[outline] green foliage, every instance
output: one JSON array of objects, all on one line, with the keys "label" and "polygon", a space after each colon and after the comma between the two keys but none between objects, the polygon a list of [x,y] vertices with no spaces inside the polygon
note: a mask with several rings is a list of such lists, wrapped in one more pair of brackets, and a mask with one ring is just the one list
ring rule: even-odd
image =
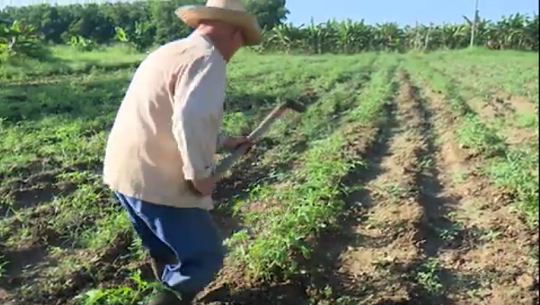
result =
[{"label": "green foliage", "polygon": [[5,59],[17,56],[26,56],[34,58],[39,58],[45,55],[45,50],[38,37],[35,32],[35,28],[31,25],[24,25],[19,20],[15,20],[9,25],[0,23],[0,59],[5,57]]},{"label": "green foliage", "polygon": [[95,42],[90,39],[87,39],[79,35],[78,36],[74,36],[71,38],[70,45],[76,48],[77,50],[82,51],[90,51],[94,50],[97,46]]},{"label": "green foliage", "polygon": [[144,51],[150,47],[153,42],[153,38],[151,24],[146,21],[141,22],[135,22],[135,31],[126,33],[121,27],[116,27],[115,30],[116,34],[116,38],[118,41],[131,44],[136,50],[140,52]]},{"label": "green foliage", "polygon": [[[134,44],[137,48],[146,48],[151,43],[162,43],[186,36],[192,30],[178,19],[174,12],[181,5],[204,4],[205,0],[168,0],[164,1],[121,2],[97,4],[76,4],[60,6],[54,6],[46,4],[18,7],[7,7],[0,12],[0,20],[12,21],[22,19],[26,20],[37,29],[45,41],[56,43],[69,43],[72,37],[80,36],[102,44],[114,42],[117,38],[117,27],[123,29],[130,43]],[[269,29],[284,20],[288,11],[284,8],[285,0],[250,0],[246,2],[246,7],[257,16],[262,27]]]},{"label": "green foliage", "polygon": [[86,292],[75,297],[76,304],[85,305],[126,305],[141,304],[143,303],[137,302],[154,289],[160,289],[156,283],[149,283],[142,280],[140,272],[136,272],[128,278],[133,282],[135,287],[122,286],[106,289],[93,289]]},{"label": "green foliage", "polygon": [[[538,248],[529,254],[528,241],[535,238],[508,213],[505,204],[516,203],[516,212],[525,212],[536,230],[538,225],[538,140],[522,142],[512,138],[519,133],[538,135],[538,120],[532,120],[518,130],[511,118],[521,112],[532,115],[532,97],[504,110],[505,126],[486,118],[483,108],[475,107],[474,98],[485,99],[491,89],[498,94],[503,91],[514,96],[538,91],[537,54],[514,51],[492,52],[481,48],[464,51],[442,51],[401,55],[372,52],[358,55],[290,56],[271,54],[260,56],[242,50],[229,65],[223,129],[233,135],[254,128],[275,104],[285,99],[304,102],[309,106],[303,114],[286,111],[247,157],[235,166],[218,191],[215,214],[224,233],[238,231],[226,241],[231,251],[219,281],[233,292],[269,284],[279,288],[277,293],[234,294],[209,298],[205,302],[248,302],[252,304],[276,304],[289,292],[301,291],[291,302],[317,304],[366,304],[379,288],[378,300],[405,286],[421,291],[427,303],[436,303],[447,291],[442,274],[450,269],[460,281],[453,288],[464,303],[476,304],[495,287],[507,295],[535,292],[504,278],[494,284],[493,277],[478,277],[493,269],[491,263],[458,266],[444,259],[445,250],[500,253],[501,271],[529,275],[536,271]],[[21,284],[10,288],[5,299],[18,300],[20,304],[59,303],[67,290],[73,298],[67,303],[85,305],[143,305],[157,288],[136,275],[129,280],[125,271],[145,265],[140,239],[133,240],[131,222],[103,182],[101,169],[103,154],[113,119],[137,64],[145,55],[118,45],[83,53],[71,46],[55,46],[51,48],[58,60],[51,62],[24,61],[24,65],[0,64],[0,206],[0,237],[4,252],[12,254],[22,247],[39,250],[39,263],[33,255],[0,255],[0,278],[16,277]],[[315,283],[337,268],[345,274],[367,276],[373,287],[358,282],[354,292],[362,292],[360,299]],[[396,68],[410,75],[410,81],[394,73]],[[507,245],[516,251],[501,253],[499,245]],[[253,279],[273,279],[265,283],[248,282],[250,274]],[[431,247],[440,249],[427,259]],[[475,87],[479,83],[487,92]],[[122,40],[129,42],[126,32]]]},{"label": "green foliage", "polygon": [[[357,21],[347,20],[339,22],[334,20],[318,24],[312,23],[299,26],[284,23],[288,12],[285,0],[245,0],[246,8],[256,15],[265,33],[262,45],[254,48],[259,51],[277,51],[311,53],[355,53],[367,51],[393,51],[449,49],[465,48],[469,46],[472,23],[466,16],[464,22],[456,24],[401,26],[393,22],[368,25],[363,20]],[[189,35],[192,30],[177,19],[174,13],[175,9],[182,5],[197,3],[204,4],[205,0],[168,0],[166,1],[147,1],[127,3],[77,4],[62,6],[39,5],[22,7],[8,7],[0,13],[0,19],[10,20],[25,19],[41,33],[46,41],[57,43],[68,42],[71,38],[80,36],[100,44],[113,42],[117,40],[128,42],[141,52],[153,44],[160,44]],[[495,49],[538,50],[538,14],[530,17],[520,14],[514,14],[495,21],[478,18],[475,45]],[[122,29],[123,34],[119,35],[118,29]]]},{"label": "green foliage", "polygon": [[434,70],[427,63],[416,58],[408,60],[407,67],[414,79],[420,83],[424,82],[434,89],[445,95],[452,111],[459,115],[455,120],[459,125],[455,132],[458,143],[474,155],[482,155],[486,160],[481,166],[481,172],[485,173],[494,184],[505,188],[513,195],[513,202],[524,216],[526,221],[535,226],[538,224],[538,141],[522,146],[508,146],[497,132],[497,127],[489,124],[482,120],[481,115],[470,108],[467,100],[463,96],[463,88],[458,86],[442,73]]},{"label": "green foliage", "polygon": [[[420,25],[400,27],[397,23],[385,23],[373,25],[366,24],[363,20],[359,21],[346,20],[341,22],[332,20],[318,24],[312,23],[297,27],[291,24],[283,24],[277,26],[265,33],[265,37],[261,50],[286,51],[300,51],[310,53],[356,53],[366,51],[404,51],[413,49],[420,50],[451,49],[466,48],[470,45],[471,23],[467,20],[463,24]],[[484,46],[491,49],[501,49],[538,50],[538,14],[528,17],[521,14],[517,14],[504,17],[498,21],[491,21],[483,19],[478,21],[475,42],[475,46]]]},{"label": "green foliage", "polygon": [[539,182],[537,169],[539,160],[537,151],[538,143],[534,143],[537,145],[510,150],[503,156],[495,158],[489,162],[486,171],[494,181],[498,185],[502,186],[512,191],[515,196],[516,203],[519,210],[524,212],[526,220],[533,226],[537,226],[539,221],[538,218],[539,209],[538,200],[538,184]]},{"label": "green foliage", "polygon": [[286,17],[290,12],[285,8],[286,2],[285,0],[266,0],[262,1],[258,0],[249,0],[245,2],[246,6],[246,9],[251,12],[256,16],[262,28],[268,30],[273,28],[281,24],[286,18]]}]

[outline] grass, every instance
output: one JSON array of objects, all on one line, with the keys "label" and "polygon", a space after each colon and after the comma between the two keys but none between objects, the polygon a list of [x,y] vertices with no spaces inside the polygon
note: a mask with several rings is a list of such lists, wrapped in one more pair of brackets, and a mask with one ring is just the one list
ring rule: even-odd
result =
[{"label": "grass", "polygon": [[66,46],[56,46],[51,48],[50,60],[46,61],[40,61],[29,59],[23,59],[5,63],[0,71],[0,79],[13,81],[22,80],[30,80],[40,82],[40,77],[47,76],[54,80],[54,76],[61,77],[65,74],[85,74],[93,69],[104,70],[133,67],[146,54],[139,54],[122,45],[118,45],[112,47],[100,48],[92,52],[82,52],[72,47]]},{"label": "grass", "polygon": [[[309,304],[332,304],[328,284],[305,283],[321,271],[312,270],[310,261],[317,260],[324,235],[333,232],[352,236],[348,240],[363,239],[358,233],[346,233],[343,216],[358,213],[347,199],[351,193],[369,193],[360,182],[379,165],[377,160],[394,157],[383,149],[398,138],[389,129],[395,119],[406,125],[408,118],[395,116],[392,109],[403,107],[397,100],[399,86],[404,85],[395,72],[401,70],[410,75],[411,83],[424,92],[436,92],[444,99],[445,115],[455,128],[451,130],[460,149],[472,157],[469,172],[445,174],[457,185],[468,183],[471,173],[487,180],[490,188],[503,190],[506,221],[522,220],[524,233],[538,227],[538,155],[537,142],[514,143],[508,135],[518,131],[533,135],[539,121],[521,110],[536,103],[538,74],[534,69],[518,74],[519,68],[537,64],[536,55],[516,52],[493,52],[482,50],[403,54],[322,55],[318,56],[260,55],[242,52],[230,63],[224,129],[233,134],[248,133],[278,101],[287,99],[302,100],[309,105],[304,114],[288,113],[277,122],[255,149],[230,172],[218,190],[215,218],[234,224],[235,230],[223,229],[228,235],[225,241],[230,250],[224,270],[212,286],[232,286],[229,298],[251,302],[275,302],[285,295],[299,297],[294,301]],[[145,255],[133,233],[128,219],[101,181],[101,167],[105,143],[117,109],[135,67],[144,56],[119,47],[81,53],[68,47],[53,48],[54,61],[46,62],[16,62],[0,67],[0,214],[0,292],[0,301],[19,299],[22,304],[48,304],[52,298],[58,304],[133,304],[144,301],[158,287],[149,281]],[[446,291],[444,278],[433,270],[445,269],[440,258],[429,258],[405,277],[440,294]],[[499,94],[500,90],[523,99],[513,104],[494,124],[472,103],[472,99]],[[378,300],[341,290],[336,302],[362,302],[375,305]],[[267,287],[266,296],[241,296],[233,294],[254,285]],[[370,248],[369,244],[359,245],[335,237],[335,248]],[[304,283],[287,292],[268,288],[292,281]],[[353,273],[353,266],[331,267],[327,273]],[[391,188],[386,195],[399,202],[404,192],[415,191],[409,188],[396,195]],[[490,75],[496,69],[508,71],[508,77]],[[437,155],[431,154],[427,168],[434,166]],[[401,236],[402,232],[392,232],[388,227],[387,236]],[[497,235],[492,242],[510,243]],[[375,223],[385,223],[387,219],[374,217]],[[421,230],[421,225],[400,230]],[[319,292],[301,290],[307,285]],[[528,239],[519,235],[516,242]],[[498,83],[506,84],[494,90]]]}]

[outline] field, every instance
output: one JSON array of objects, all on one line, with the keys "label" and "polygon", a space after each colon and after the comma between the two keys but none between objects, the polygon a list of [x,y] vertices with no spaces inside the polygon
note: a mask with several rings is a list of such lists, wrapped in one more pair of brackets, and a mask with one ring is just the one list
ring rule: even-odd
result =
[{"label": "field", "polygon": [[[356,55],[259,55],[244,51],[230,63],[224,128],[232,134],[245,133],[258,124],[277,101],[289,99],[305,102],[309,109],[303,114],[287,113],[220,184],[215,197],[216,209],[212,212],[230,250],[224,269],[201,297],[198,304],[353,305],[453,304],[457,305],[538,304],[538,53],[474,49],[425,53],[364,53]],[[47,63],[2,64],[0,75],[0,305],[139,304],[154,291],[148,260],[130,228],[129,221],[100,178],[107,135],[129,80],[143,54],[130,53],[119,47],[86,53],[59,46],[53,50],[61,60]]]}]

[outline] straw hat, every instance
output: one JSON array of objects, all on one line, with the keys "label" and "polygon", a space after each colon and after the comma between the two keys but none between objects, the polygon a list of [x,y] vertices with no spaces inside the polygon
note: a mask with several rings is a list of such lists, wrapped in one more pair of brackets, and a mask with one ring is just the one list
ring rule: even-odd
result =
[{"label": "straw hat", "polygon": [[188,25],[193,28],[197,27],[201,20],[219,20],[236,26],[242,29],[245,37],[245,45],[255,45],[260,43],[261,39],[261,30],[256,18],[246,10],[240,2],[240,0],[208,0],[205,6],[199,5],[195,5],[183,6],[177,9],[176,13],[179,18]]}]

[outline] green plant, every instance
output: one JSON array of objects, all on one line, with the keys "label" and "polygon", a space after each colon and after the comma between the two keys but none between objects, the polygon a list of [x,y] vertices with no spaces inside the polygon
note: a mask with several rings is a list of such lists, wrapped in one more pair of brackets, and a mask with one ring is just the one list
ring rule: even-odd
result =
[{"label": "green plant", "polygon": [[97,46],[97,45],[93,40],[85,38],[79,35],[75,36],[72,36],[70,40],[70,45],[81,51],[85,51],[86,52],[94,50]]},{"label": "green plant", "polygon": [[122,286],[106,289],[93,289],[86,292],[75,297],[76,304],[81,305],[126,305],[143,304],[141,301],[148,293],[154,289],[159,289],[158,284],[145,282],[141,277],[140,272],[136,272],[128,278],[135,284],[136,287]]},{"label": "green plant", "polygon": [[427,63],[415,58],[409,60],[407,65],[411,72],[415,72],[414,79],[426,83],[443,94],[455,116],[455,121],[459,126],[454,132],[458,143],[473,155],[480,155],[484,158],[480,164],[480,173],[486,174],[493,184],[507,188],[513,194],[513,203],[517,206],[528,222],[534,226],[538,226],[538,155],[537,142],[532,144],[532,148],[527,146],[509,147],[497,133],[497,129],[486,124],[478,113],[471,109],[456,83],[452,81],[446,76],[432,68]]},{"label": "green plant", "polygon": [[127,32],[122,28],[118,26],[115,27],[116,39],[121,42],[125,43],[129,43],[134,46],[137,51],[144,51],[150,47],[153,43],[153,37],[152,28],[150,23],[146,21],[141,22],[137,21],[135,23],[135,29],[131,32]]},{"label": "green plant", "polygon": [[34,58],[42,58],[45,54],[45,49],[42,43],[40,42],[39,37],[36,33],[36,28],[31,25],[25,25],[19,20],[15,20],[9,26],[0,22],[0,56],[7,58],[18,56],[26,56]]},{"label": "green plant", "polygon": [[[480,50],[419,52],[401,55],[378,52],[350,55],[331,54],[310,56],[263,54],[241,51],[229,65],[223,129],[233,134],[253,129],[274,105],[284,99],[305,101],[308,106],[305,113],[286,112],[243,160],[222,180],[215,195],[216,208],[211,212],[225,235],[245,227],[225,242],[231,248],[223,269],[209,290],[207,302],[247,302],[251,304],[277,304],[285,296],[292,302],[316,305],[422,301],[435,304],[443,297],[466,304],[479,304],[489,295],[534,298],[534,279],[538,250],[527,247],[534,236],[513,212],[512,200],[532,218],[538,214],[538,159],[537,140],[507,142],[519,132],[505,132],[502,127],[513,124],[511,130],[538,132],[536,119],[517,129],[514,114],[534,114],[533,99],[538,79],[536,55],[525,52]],[[131,222],[102,180],[101,171],[107,136],[134,69],[144,56],[121,44],[83,53],[71,46],[55,46],[53,50],[61,61],[11,61],[0,65],[0,251],[6,257],[0,258],[3,280],[15,277],[20,285],[10,285],[3,298],[26,304],[73,303],[91,305],[142,305],[153,290],[152,284],[135,282],[125,274],[139,268],[150,277],[146,252],[131,228]],[[507,108],[494,125],[483,108],[476,108],[471,99],[486,95],[479,87],[506,92],[520,98],[506,101]],[[332,46],[324,46],[325,36],[315,28],[311,41],[323,52],[333,52]],[[341,31],[351,41],[343,47],[348,50],[358,44],[351,29]],[[71,33],[82,31],[93,15],[85,17]],[[256,287],[274,287],[269,295],[266,289],[254,289],[247,297],[240,291]],[[465,94],[465,84],[474,85],[475,97]],[[395,40],[379,38],[392,51]],[[476,259],[480,255],[499,258],[496,262]],[[345,279],[348,287],[333,286],[340,279]],[[515,279],[492,275],[519,274]],[[68,300],[68,296],[81,295],[75,300]]]},{"label": "green plant", "polygon": [[441,282],[439,274],[440,269],[439,262],[433,258],[429,258],[420,266],[416,272],[415,280],[421,285],[424,289],[433,294],[440,294],[444,288]]},{"label": "green plant", "polygon": [[[264,220],[261,215],[248,215],[258,220],[256,226],[265,227],[251,242],[245,232],[238,233],[233,244],[239,249],[236,253],[242,257],[253,277],[267,279],[279,269],[286,277],[299,272],[296,254],[309,259],[312,251],[310,239],[323,230],[336,225],[339,216],[345,209],[341,196],[346,190],[340,184],[341,179],[351,170],[362,167],[364,163],[359,156],[348,152],[347,147],[354,137],[350,130],[355,130],[351,126],[369,126],[375,130],[385,123],[383,112],[387,98],[392,95],[393,82],[389,81],[396,66],[396,61],[389,58],[375,74],[358,100],[353,98],[352,103],[362,100],[362,104],[357,106],[349,105],[351,109],[338,121],[338,126],[347,126],[347,129],[337,129],[326,137],[311,138],[312,145],[302,156],[301,161],[303,165],[291,173],[291,180],[295,182],[285,188],[261,190],[256,200],[262,200],[279,202],[279,207],[264,212]],[[316,126],[316,122],[307,120],[305,126]],[[325,116],[318,112],[317,118]]]},{"label": "green plant", "polygon": [[[284,22],[288,13],[285,0],[268,1],[260,0],[249,0],[247,7],[255,13],[265,33],[263,43],[252,48],[258,52],[272,52],[276,51],[306,53],[342,53],[351,54],[368,51],[390,51],[452,49],[469,48],[472,21],[466,16],[462,23],[420,24],[401,26],[393,22],[386,22],[375,24],[368,24],[363,20],[328,21],[320,23],[312,22],[299,26]],[[115,31],[110,30],[118,27],[129,33],[127,39],[140,50],[144,50],[153,44],[158,44],[185,36],[190,33],[190,28],[177,22],[170,12],[180,5],[195,3],[187,0],[165,0],[163,1],[138,1],[134,3],[127,2],[86,5],[70,5],[54,6],[50,5],[10,7],[0,12],[0,19],[22,18],[35,25],[46,41],[61,43],[63,37],[82,35],[101,44],[107,44],[119,39]],[[520,13],[502,17],[498,21],[478,17],[475,45],[497,50],[510,49],[538,51],[538,13],[528,16]],[[143,27],[136,24],[149,23]],[[196,0],[199,5],[205,1]]]},{"label": "green plant", "polygon": [[[332,20],[322,23],[316,24],[312,22],[306,25],[295,26],[291,24],[285,24],[279,25],[265,32],[263,42],[257,51],[275,51],[313,53],[317,54],[326,53],[355,53],[367,51],[394,51],[417,50],[453,49],[468,47],[470,42],[471,22],[466,17],[464,23],[435,25],[435,24],[426,25],[418,24],[401,28],[395,23],[390,22],[373,25],[366,24],[363,20],[358,21],[346,20],[339,22]],[[536,14],[531,17],[520,14],[514,14],[495,21],[480,18],[476,36],[475,45],[487,47],[491,49],[505,49],[538,50],[538,15]]]}]

